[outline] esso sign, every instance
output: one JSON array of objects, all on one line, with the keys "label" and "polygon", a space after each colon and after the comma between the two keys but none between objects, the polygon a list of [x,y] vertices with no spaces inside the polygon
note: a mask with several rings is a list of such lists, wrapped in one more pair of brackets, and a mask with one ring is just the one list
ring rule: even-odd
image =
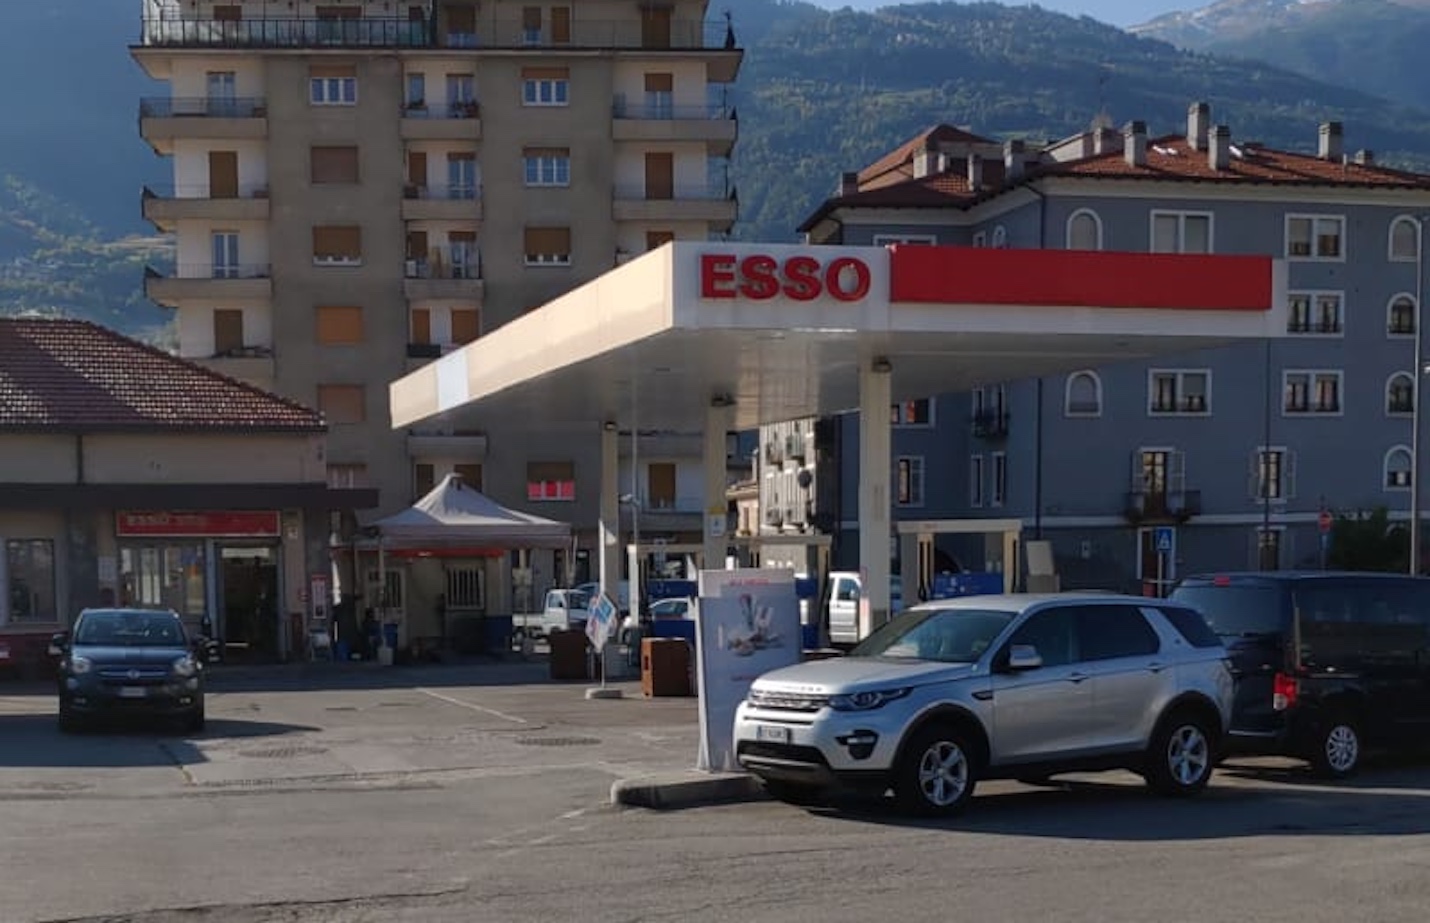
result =
[{"label": "esso sign", "polygon": [[810,255],[796,255],[778,259],[772,256],[758,254],[741,257],[731,254],[702,254],[700,258],[700,290],[702,298],[768,300],[781,296],[797,301],[812,301],[825,296],[840,302],[855,302],[867,297],[871,287],[871,272],[867,263],[855,257],[843,256],[834,258],[825,263]]}]

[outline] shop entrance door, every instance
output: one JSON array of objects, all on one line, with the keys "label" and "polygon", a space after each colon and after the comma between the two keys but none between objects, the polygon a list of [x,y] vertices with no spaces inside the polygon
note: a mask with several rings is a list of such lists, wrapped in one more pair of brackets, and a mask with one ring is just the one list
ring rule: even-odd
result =
[{"label": "shop entrance door", "polygon": [[221,615],[220,636],[224,644],[224,660],[230,662],[269,662],[277,659],[279,651],[279,590],[277,549],[269,547],[225,547],[220,550],[219,599]]}]

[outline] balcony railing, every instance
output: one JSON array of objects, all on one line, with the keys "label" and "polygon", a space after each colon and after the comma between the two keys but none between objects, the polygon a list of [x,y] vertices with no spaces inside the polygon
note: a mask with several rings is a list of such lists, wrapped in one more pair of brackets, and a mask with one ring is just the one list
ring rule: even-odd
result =
[{"label": "balcony railing", "polygon": [[270,266],[266,264],[179,264],[169,273],[162,272],[150,266],[145,269],[146,278],[175,279],[265,279],[270,277]]},{"label": "balcony railing", "polygon": [[971,419],[974,436],[982,438],[1005,436],[1009,433],[1009,415],[1007,411],[998,411],[989,410],[976,412]]},{"label": "balcony railing", "polygon": [[643,103],[630,103],[618,97],[613,104],[613,118],[620,119],[660,120],[719,120],[735,118],[734,109],[719,104],[699,105],[666,105]]},{"label": "balcony railing", "polygon": [[477,254],[471,252],[465,260],[452,261],[450,256],[445,256],[440,260],[409,259],[405,261],[405,279],[481,280],[481,269],[480,260]]},{"label": "balcony railing", "polygon": [[732,27],[725,21],[672,20],[668,33],[646,34],[639,20],[587,20],[570,22],[569,34],[557,37],[551,29],[529,30],[518,20],[486,25],[477,33],[456,32],[427,20],[412,20],[404,17],[339,19],[299,17],[265,17],[232,21],[171,16],[152,16],[143,18],[139,44],[148,47],[305,48],[416,48],[429,47],[518,49],[522,48],[699,49],[738,51]]},{"label": "balcony railing", "polygon": [[267,116],[266,98],[261,97],[218,98],[199,97],[147,97],[140,100],[140,118],[200,117],[221,118],[262,118]]},{"label": "balcony railing", "polygon": [[1162,491],[1132,491],[1127,494],[1125,516],[1132,524],[1167,522],[1184,523],[1202,512],[1201,494],[1199,490],[1182,489]]},{"label": "balcony railing", "polygon": [[404,198],[412,200],[473,200],[481,198],[481,183],[461,184],[449,184],[441,186],[432,186],[407,183],[404,187]]},{"label": "balcony railing", "polygon": [[663,201],[670,200],[723,201],[735,198],[734,190],[722,184],[708,185],[678,185],[662,188],[654,187],[644,184],[616,185],[614,193],[616,199],[625,200]]},{"label": "balcony railing", "polygon": [[262,199],[268,197],[268,184],[242,184],[231,190],[226,190],[220,187],[218,195],[214,193],[212,184],[178,184],[156,183],[143,186],[143,198],[148,199]]},{"label": "balcony railing", "polygon": [[402,107],[401,113],[404,118],[427,119],[475,119],[480,117],[480,104],[476,101],[433,103],[411,102],[405,103]]}]

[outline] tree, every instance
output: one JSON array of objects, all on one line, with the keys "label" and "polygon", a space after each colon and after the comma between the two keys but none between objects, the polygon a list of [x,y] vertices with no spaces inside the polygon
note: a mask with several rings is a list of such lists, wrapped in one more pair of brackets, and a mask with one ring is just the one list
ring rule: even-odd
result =
[{"label": "tree", "polygon": [[1327,558],[1327,566],[1333,569],[1354,571],[1407,572],[1409,559],[1409,531],[1405,525],[1390,522],[1387,508],[1379,507],[1371,511],[1337,515],[1334,519],[1330,536],[1330,546]]}]

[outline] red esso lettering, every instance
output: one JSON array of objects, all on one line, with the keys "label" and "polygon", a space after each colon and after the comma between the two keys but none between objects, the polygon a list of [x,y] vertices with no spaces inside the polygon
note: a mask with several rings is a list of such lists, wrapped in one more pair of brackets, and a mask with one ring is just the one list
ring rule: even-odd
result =
[{"label": "red esso lettering", "polygon": [[855,302],[867,296],[871,287],[871,271],[865,262],[853,257],[837,257],[824,266],[812,255],[795,255],[781,262],[768,255],[752,255],[740,259],[730,254],[702,254],[700,269],[701,297],[716,299],[746,298],[752,300],[769,300],[782,295],[794,301],[811,301],[826,295],[837,302]]}]

